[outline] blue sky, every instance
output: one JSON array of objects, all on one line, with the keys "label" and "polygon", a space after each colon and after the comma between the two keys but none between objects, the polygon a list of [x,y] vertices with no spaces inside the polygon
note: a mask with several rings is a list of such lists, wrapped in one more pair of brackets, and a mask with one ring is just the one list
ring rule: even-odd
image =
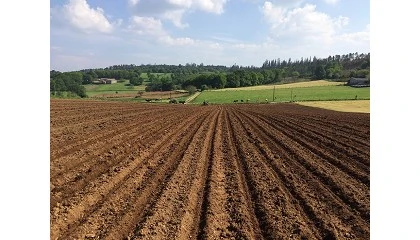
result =
[{"label": "blue sky", "polygon": [[266,59],[297,59],[313,56],[319,57],[354,52],[365,53],[370,52],[370,2],[366,0],[273,0],[269,1],[249,0],[67,0],[50,0],[50,70],[69,71],[90,68],[100,68],[120,64],[175,64],[198,63],[230,66],[234,64],[245,66],[261,66]]}]

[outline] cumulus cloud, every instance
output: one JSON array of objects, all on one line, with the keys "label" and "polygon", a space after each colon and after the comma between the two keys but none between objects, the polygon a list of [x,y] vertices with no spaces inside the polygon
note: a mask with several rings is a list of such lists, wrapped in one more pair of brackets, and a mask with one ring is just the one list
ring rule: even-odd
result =
[{"label": "cumulus cloud", "polygon": [[193,11],[197,10],[217,14],[221,14],[224,10],[224,6],[227,0],[128,0],[128,4],[134,12],[135,15],[149,17],[156,17],[162,19],[170,20],[174,25],[180,28],[188,27],[188,24],[182,22],[182,18],[184,14],[188,11]]},{"label": "cumulus cloud", "polygon": [[150,17],[141,17],[135,16],[130,19],[130,22],[128,28],[129,30],[136,33],[140,35],[153,36],[160,36],[165,35],[165,33],[163,29],[161,21],[157,19]]},{"label": "cumulus cloud", "polygon": [[307,4],[302,7],[289,8],[279,5],[275,5],[270,2],[265,2],[262,8],[263,15],[271,27],[271,33],[274,37],[279,39],[292,37],[303,41],[307,40],[312,41],[316,40],[328,43],[332,41],[342,27],[348,24],[349,20],[347,17],[340,16],[337,18],[333,18],[324,13],[316,11],[316,5]]},{"label": "cumulus cloud", "polygon": [[324,0],[325,3],[330,4],[335,4],[340,0]]},{"label": "cumulus cloud", "polygon": [[199,9],[207,12],[219,14],[223,13],[223,7],[226,2],[226,0],[195,0],[197,1],[193,1],[193,6]]},{"label": "cumulus cloud", "polygon": [[195,40],[187,37],[183,38],[175,38],[171,36],[163,29],[162,22],[158,19],[151,17],[145,17],[133,16],[130,20],[129,25],[127,29],[131,32],[135,33],[143,37],[143,39],[151,41],[157,41],[163,44],[167,45],[178,46],[187,45],[191,45],[195,43]]},{"label": "cumulus cloud", "polygon": [[111,23],[106,17],[103,9],[98,7],[95,9],[90,7],[86,0],[69,0],[69,2],[60,8],[51,10],[51,20],[55,23],[59,23],[63,25],[67,25],[87,33],[95,32],[108,33],[112,32],[115,26],[121,25],[122,20],[118,20],[114,23]]},{"label": "cumulus cloud", "polygon": [[185,12],[186,11],[181,9],[179,10],[168,11],[164,12],[161,16],[165,19],[169,19],[168,20],[172,21],[172,22],[176,27],[180,28],[184,28],[190,26],[186,23],[182,23],[182,17]]},{"label": "cumulus cloud", "polygon": [[370,25],[368,24],[365,28],[364,30],[358,32],[350,33],[345,33],[338,36],[337,35],[337,40],[340,41],[347,43],[356,45],[358,44],[362,44],[370,41]]}]

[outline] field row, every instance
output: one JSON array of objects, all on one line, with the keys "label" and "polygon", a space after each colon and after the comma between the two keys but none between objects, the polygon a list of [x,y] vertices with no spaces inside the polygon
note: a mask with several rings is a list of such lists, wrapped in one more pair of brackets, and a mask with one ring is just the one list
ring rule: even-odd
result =
[{"label": "field row", "polygon": [[369,238],[370,203],[369,198],[369,114],[340,113],[291,104],[227,105],[194,106],[190,105],[156,105],[129,103],[115,103],[88,101],[69,101],[51,100],[51,194],[50,199],[51,239],[224,239],[365,239]]}]

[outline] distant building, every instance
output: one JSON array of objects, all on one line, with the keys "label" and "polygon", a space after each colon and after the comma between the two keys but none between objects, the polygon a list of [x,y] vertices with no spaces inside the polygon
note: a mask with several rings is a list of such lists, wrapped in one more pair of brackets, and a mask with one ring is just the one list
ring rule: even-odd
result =
[{"label": "distant building", "polygon": [[105,83],[108,84],[112,84],[117,83],[117,80],[115,79],[105,79]]},{"label": "distant building", "polygon": [[347,83],[348,86],[357,87],[370,87],[370,80],[366,78],[356,78],[352,77],[354,78],[350,78]]},{"label": "distant building", "polygon": [[117,80],[112,78],[113,79],[107,78],[100,78],[100,79],[92,81],[92,83],[97,84],[112,84],[117,83]]}]

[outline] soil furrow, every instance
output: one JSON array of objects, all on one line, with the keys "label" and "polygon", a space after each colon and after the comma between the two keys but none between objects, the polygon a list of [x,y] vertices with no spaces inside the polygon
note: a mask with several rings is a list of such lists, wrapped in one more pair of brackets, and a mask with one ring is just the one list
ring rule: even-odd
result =
[{"label": "soil furrow", "polygon": [[[134,183],[137,191],[134,191],[133,194],[128,197],[120,197],[125,199],[126,203],[126,207],[121,210],[123,211],[118,212],[117,217],[113,216],[114,221],[111,224],[107,223],[108,227],[99,234],[100,238],[113,239],[120,239],[125,238],[129,235],[139,222],[143,222],[145,217],[152,212],[148,209],[154,207],[164,190],[168,188],[168,183],[178,168],[184,156],[189,145],[200,126],[204,123],[208,116],[205,116],[188,126],[188,128],[179,138],[178,142],[173,142],[167,150],[158,154],[163,156],[154,156],[153,159],[162,158],[158,162],[159,166],[154,169],[147,171],[141,184]],[[141,191],[141,196],[136,193]],[[126,189],[130,189],[130,187],[126,187]]]},{"label": "soil furrow", "polygon": [[[249,118],[248,123],[254,122],[253,127],[256,129],[260,129],[264,134],[257,137],[253,133],[249,132],[250,137],[253,138],[257,145],[267,144],[271,145],[270,149],[276,150],[276,153],[280,153],[280,156],[291,159],[286,164],[293,164],[296,162],[303,166],[310,172],[315,175],[327,186],[331,189],[333,194],[337,195],[341,200],[356,210],[357,215],[360,213],[365,220],[369,221],[369,201],[367,196],[369,196],[369,188],[361,184],[348,176],[336,170],[334,166],[330,166],[322,159],[298,145],[293,145],[293,140],[287,140],[291,136],[283,137],[268,125],[254,123],[256,118]],[[300,165],[293,165],[290,169],[297,169]]]},{"label": "soil furrow", "polygon": [[223,160],[223,169],[225,169],[226,179],[227,182],[226,189],[228,196],[226,209],[229,213],[231,220],[229,227],[236,233],[234,237],[236,239],[262,239],[263,237],[256,217],[252,205],[252,201],[248,187],[244,178],[245,174],[243,173],[236,147],[233,141],[234,133],[231,127],[228,113],[231,109],[224,110],[222,127],[223,141],[222,150],[224,155]]},{"label": "soil furrow", "polygon": [[284,238],[299,239],[303,238],[310,239],[319,239],[329,234],[329,230],[319,223],[319,219],[316,219],[313,213],[308,211],[307,207],[298,199],[296,199],[296,194],[284,180],[279,178],[270,166],[261,157],[259,149],[247,138],[246,127],[243,125],[235,110],[231,116],[232,121],[231,126],[237,134],[235,138],[239,156],[241,160],[253,201],[255,214],[257,216],[261,231],[265,239],[280,239]]},{"label": "soil furrow", "polygon": [[[248,117],[254,121],[255,121],[255,117],[260,119],[270,126],[271,126],[275,129],[294,141],[295,141],[313,153],[318,155],[321,159],[328,160],[332,164],[346,173],[351,176],[358,179],[368,186],[370,181],[369,176],[369,167],[365,167],[367,166],[359,162],[367,162],[366,158],[360,158],[354,159],[353,156],[348,156],[344,154],[342,149],[334,144],[328,143],[317,137],[308,132],[300,131],[295,130],[297,127],[285,124],[281,127],[262,117],[258,116],[252,117],[252,115]],[[326,145],[329,148],[325,148]]]},{"label": "soil furrow", "polygon": [[[116,125],[120,125],[119,131],[129,130],[134,127],[154,123],[145,123],[140,120],[142,116],[137,113],[128,116],[124,115],[109,119],[110,118],[101,119],[99,125],[96,121],[87,123],[83,125],[73,126],[66,126],[64,131],[59,130],[55,133],[49,133],[54,140],[54,144],[51,148],[51,158],[56,159],[62,156],[68,155],[74,152],[74,149],[79,149],[88,145],[110,137],[116,134],[114,126]],[[56,141],[62,136],[66,136],[67,139],[63,141]],[[167,116],[175,115],[173,113],[167,113]],[[85,133],[82,135],[76,133],[81,131]],[[52,130],[57,131],[54,127]]]},{"label": "soil furrow", "polygon": [[[205,170],[208,165],[209,147],[205,142],[210,140],[215,127],[215,121],[218,113],[214,111],[204,121],[193,137],[184,154],[178,167],[160,196],[154,205],[150,205],[146,210],[145,216],[137,225],[135,232],[129,238],[134,239],[188,239],[193,236],[190,234],[194,231],[194,219],[191,213],[197,212],[200,201],[200,192],[204,185],[204,181],[206,174]],[[195,218],[196,223],[199,220]]]},{"label": "soil furrow", "polygon": [[[363,238],[369,233],[368,229],[369,222],[360,218],[358,212],[349,207],[335,196],[335,193],[327,188],[319,182],[318,177],[314,176],[301,165],[295,164],[293,160],[286,160],[281,157],[289,156],[297,150],[295,149],[282,154],[280,150],[280,157],[275,157],[278,151],[279,142],[268,147],[265,141],[271,137],[264,139],[263,136],[256,131],[256,125],[252,126],[247,126],[250,122],[244,121],[244,128],[248,130],[248,135],[257,146],[263,156],[264,155],[267,162],[278,175],[286,184],[311,218],[314,222],[318,223],[318,227],[322,227],[327,230],[326,235],[341,238],[345,236],[357,236]],[[352,227],[340,228],[344,223],[351,224]],[[293,170],[292,174],[286,170]],[[299,163],[306,161],[304,160]]]},{"label": "soil furrow", "polygon": [[346,120],[342,118],[335,119],[333,118],[317,117],[307,116],[298,116],[300,117],[294,116],[295,119],[299,119],[304,122],[311,123],[326,127],[330,129],[336,130],[344,134],[351,135],[349,136],[359,137],[363,140],[364,136],[370,131],[367,123],[356,121],[359,119]]},{"label": "soil furrow", "polygon": [[[75,199],[70,198],[66,203],[62,203],[53,210],[54,211],[60,210],[65,213],[61,218],[57,219],[61,224],[58,223],[54,224],[59,230],[61,225],[61,230],[66,229],[71,229],[87,221],[86,217],[90,215],[98,209],[119,189],[124,190],[123,186],[127,180],[134,181],[143,179],[140,176],[145,172],[155,169],[158,165],[157,161],[162,165],[162,160],[153,158],[159,151],[162,152],[166,151],[171,144],[171,139],[179,138],[180,134],[188,130],[188,126],[195,124],[196,119],[193,119],[184,126],[179,126],[183,129],[175,129],[165,137],[160,139],[152,146],[148,149],[144,149],[139,156],[131,160],[129,159],[124,162],[128,166],[113,169],[117,171],[110,170],[108,174],[103,174],[93,182],[95,183],[89,185],[90,189],[86,189],[81,192],[73,195]],[[82,198],[79,197],[80,193],[83,193]],[[199,115],[203,116],[202,111]]]},{"label": "soil furrow", "polygon": [[[344,132],[341,131],[341,128],[337,127],[333,128],[330,126],[323,125],[307,121],[298,120],[295,116],[291,118],[289,118],[291,123],[299,126],[306,130],[311,131],[315,133],[331,139],[331,140],[340,139],[339,143],[347,147],[356,150],[354,151],[362,150],[361,153],[365,153],[366,150],[369,151],[369,133],[360,133],[356,136],[354,133]],[[353,144],[345,144],[350,141]]]},{"label": "soil furrow", "polygon": [[[110,155],[105,153],[114,151],[116,147],[130,147],[130,141],[141,140],[145,142],[150,142],[145,138],[150,137],[150,134],[147,135],[143,133],[153,133],[160,130],[164,127],[167,129],[171,127],[170,125],[178,116],[173,115],[169,120],[145,123],[137,121],[126,127],[108,127],[111,129],[103,135],[94,135],[88,140],[74,144],[77,146],[72,146],[67,149],[69,152],[62,156],[58,155],[51,155],[52,167],[58,167],[54,163],[58,162],[62,171],[69,171],[86,161],[85,158],[94,156],[101,157],[101,154]],[[54,173],[52,173],[52,177],[55,177],[55,174],[59,174],[60,170],[55,169]]]},{"label": "soil furrow", "polygon": [[141,104],[137,104],[134,106],[127,106],[123,108],[121,106],[117,108],[113,108],[109,107],[110,108],[103,109],[99,112],[92,109],[87,108],[83,107],[71,113],[67,112],[64,110],[58,115],[54,113],[57,111],[50,111],[51,115],[56,115],[52,120],[51,118],[51,123],[54,128],[58,128],[64,125],[83,122],[87,119],[100,119],[114,115],[129,115],[132,113],[136,113],[140,115],[144,115],[149,114],[152,112],[162,112],[162,109],[156,109],[144,108]]},{"label": "soil furrow", "polygon": [[370,232],[370,123],[369,114],[344,113],[291,104],[238,104],[216,105],[144,104],[127,102],[52,99],[50,106],[50,239],[368,239]]},{"label": "soil furrow", "polygon": [[[304,123],[312,123],[342,132],[348,135],[359,136],[363,139],[366,134],[369,133],[369,118],[365,118],[370,114],[360,113],[345,113],[322,109],[318,109],[294,104],[274,104],[261,108],[247,108],[253,111],[275,117],[284,116],[295,119],[296,121]],[[349,115],[353,116],[350,119],[345,117]]]},{"label": "soil furrow", "polygon": [[[306,122],[291,120],[287,117],[279,118],[268,117],[269,121],[280,125],[286,125],[295,130],[305,135],[309,133],[314,137],[323,141],[330,145],[332,144],[337,145],[348,155],[363,159],[369,159],[369,136],[365,134],[363,141],[348,134],[344,135],[340,134],[338,130],[332,130],[329,128],[323,127],[319,125],[313,124],[308,125]],[[362,160],[361,164],[369,165],[369,162],[363,162]]]},{"label": "soil furrow", "polygon": [[[159,134],[166,135],[166,133],[171,127],[169,124],[162,128],[156,128],[156,131],[160,131],[160,133],[152,134],[146,137],[136,138],[135,136],[130,140],[124,143],[125,146],[111,145],[100,151],[107,151],[104,153],[98,153],[82,156],[75,159],[82,162],[74,161],[75,166],[71,166],[76,169],[71,169],[67,165],[67,171],[63,174],[52,172],[53,177],[51,179],[52,187],[51,192],[55,194],[51,199],[51,206],[54,206],[57,202],[69,197],[76,191],[83,188],[94,179],[103,174],[110,171],[119,171],[121,168],[120,163],[125,159],[133,159],[140,154],[141,149],[147,148],[154,143],[152,140],[156,138]],[[136,130],[132,134],[137,135]],[[153,133],[152,131],[148,131],[149,133]],[[111,142],[111,144],[115,144],[115,142]],[[69,182],[72,185],[68,186]],[[65,186],[65,192],[63,192]]]}]

